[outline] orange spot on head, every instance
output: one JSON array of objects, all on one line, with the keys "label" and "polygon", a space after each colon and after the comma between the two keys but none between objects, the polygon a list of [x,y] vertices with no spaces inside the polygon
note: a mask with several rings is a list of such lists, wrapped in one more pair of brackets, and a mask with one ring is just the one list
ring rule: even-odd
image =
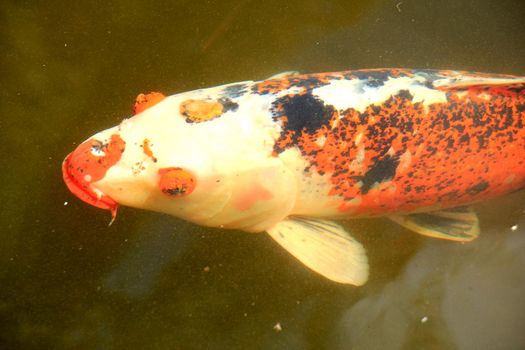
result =
[{"label": "orange spot on head", "polygon": [[213,101],[199,100],[189,99],[182,102],[179,108],[181,114],[187,117],[187,121],[192,122],[202,122],[210,120],[220,116],[223,113],[224,109],[223,105],[221,103]]},{"label": "orange spot on head", "polygon": [[157,158],[154,156],[150,146],[151,145],[149,139],[144,139],[142,145],[143,151],[147,156],[151,158],[153,162],[157,162]]},{"label": "orange spot on head", "polygon": [[167,97],[163,94],[158,92],[150,92],[152,93],[144,94],[139,94],[136,98],[135,103],[133,109],[134,114],[138,114],[162,101],[162,100]]},{"label": "orange spot on head", "polygon": [[160,177],[158,185],[161,191],[166,194],[170,196],[178,196],[191,194],[195,188],[196,184],[194,176],[188,171],[181,168],[175,167],[171,167],[167,168],[159,169],[158,173]]}]

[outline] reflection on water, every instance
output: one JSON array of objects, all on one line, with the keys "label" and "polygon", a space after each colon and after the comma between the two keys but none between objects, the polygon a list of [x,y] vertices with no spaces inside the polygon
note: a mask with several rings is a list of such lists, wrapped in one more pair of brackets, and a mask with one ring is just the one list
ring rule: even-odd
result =
[{"label": "reflection on water", "polygon": [[187,226],[183,223],[178,226],[177,233],[169,223],[158,220],[154,222],[145,222],[140,224],[136,231],[137,234],[130,237],[130,247],[114,268],[103,279],[103,288],[108,291],[118,293],[127,298],[143,298],[152,292],[160,275],[169,264],[175,264],[187,250],[195,237],[184,233]]},{"label": "reflection on water", "polygon": [[[525,335],[522,331],[525,320],[525,299],[523,295],[525,283],[525,229],[513,231],[508,227],[504,229],[485,230],[481,238],[468,245],[453,245],[448,242],[428,241],[406,265],[401,275],[375,293],[360,300],[345,312],[338,326],[338,348],[383,349],[386,342],[390,349],[412,349],[423,348],[446,349],[452,348],[467,349],[520,349],[525,343]],[[525,227],[523,219],[518,226]]]},{"label": "reflection on water", "polygon": [[79,1],[66,5],[58,1],[35,3],[5,1],[0,4],[5,33],[0,39],[0,70],[3,82],[0,125],[2,136],[0,181],[2,188],[0,267],[0,349],[284,349],[414,349],[525,349],[522,327],[525,313],[525,224],[522,213],[525,195],[520,193],[478,206],[483,233],[479,241],[462,245],[419,237],[386,220],[363,220],[344,223],[367,248],[371,266],[371,280],[362,289],[332,283],[304,268],[265,235],[201,228],[163,215],[122,208],[116,222],[108,228],[108,214],[74,199],[61,182],[60,164],[63,157],[88,135],[117,123],[130,113],[133,99],[139,93],[153,90],[171,93],[240,80],[263,78],[287,69],[308,72],[389,66],[455,68],[525,75],[524,2],[519,0],[504,1],[367,1],[237,1],[205,2],[160,0],[154,3],[118,0],[107,3]]}]

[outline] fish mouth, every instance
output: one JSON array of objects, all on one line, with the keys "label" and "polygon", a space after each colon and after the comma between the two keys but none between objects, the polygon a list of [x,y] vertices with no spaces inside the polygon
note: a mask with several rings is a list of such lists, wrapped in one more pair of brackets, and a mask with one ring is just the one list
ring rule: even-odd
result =
[{"label": "fish mouth", "polygon": [[93,190],[90,183],[81,177],[76,176],[71,172],[74,172],[74,166],[71,161],[72,156],[74,152],[71,152],[64,160],[62,166],[63,180],[70,191],[77,197],[83,201],[98,208],[110,210],[112,217],[111,223],[115,219],[118,207],[118,203],[110,197],[104,194],[100,191]]},{"label": "fish mouth", "polygon": [[62,165],[63,179],[70,191],[81,200],[96,207],[103,209],[110,210],[112,215],[112,221],[115,220],[118,203],[98,189],[92,187],[92,183],[96,182],[104,178],[107,171],[119,161],[125,149],[126,142],[115,132],[108,137],[101,140],[92,138],[82,143],[71,153],[66,157]]}]

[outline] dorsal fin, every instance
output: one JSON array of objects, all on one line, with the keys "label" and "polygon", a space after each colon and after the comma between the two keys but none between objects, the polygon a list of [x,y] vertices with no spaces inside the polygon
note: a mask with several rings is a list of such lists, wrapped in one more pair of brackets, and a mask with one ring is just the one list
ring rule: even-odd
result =
[{"label": "dorsal fin", "polygon": [[472,87],[508,87],[525,86],[525,77],[497,76],[493,77],[487,76],[463,75],[459,75],[451,77],[435,80],[432,85],[439,90],[462,89]]},{"label": "dorsal fin", "polygon": [[265,80],[269,80],[285,78],[299,75],[302,74],[298,71],[290,70],[291,71],[286,71],[275,74],[265,79]]}]

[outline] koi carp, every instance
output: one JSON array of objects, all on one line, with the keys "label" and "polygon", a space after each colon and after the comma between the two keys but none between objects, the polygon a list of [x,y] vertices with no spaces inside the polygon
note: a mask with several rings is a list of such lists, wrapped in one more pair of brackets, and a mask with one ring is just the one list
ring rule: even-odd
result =
[{"label": "koi carp", "polygon": [[166,96],[159,93],[139,94],[134,107],[135,115],[116,126],[96,134],[78,146],[63,162],[63,179],[72,193],[93,206],[110,210],[114,220],[118,204],[166,213],[200,225],[256,232],[266,232],[279,244],[312,270],[336,282],[361,285],[367,281],[369,270],[365,249],[334,219],[386,217],[419,234],[462,242],[470,241],[479,235],[479,220],[471,204],[525,188],[525,77],[441,70],[373,69],[301,75],[291,71],[262,81],[246,81]]}]

